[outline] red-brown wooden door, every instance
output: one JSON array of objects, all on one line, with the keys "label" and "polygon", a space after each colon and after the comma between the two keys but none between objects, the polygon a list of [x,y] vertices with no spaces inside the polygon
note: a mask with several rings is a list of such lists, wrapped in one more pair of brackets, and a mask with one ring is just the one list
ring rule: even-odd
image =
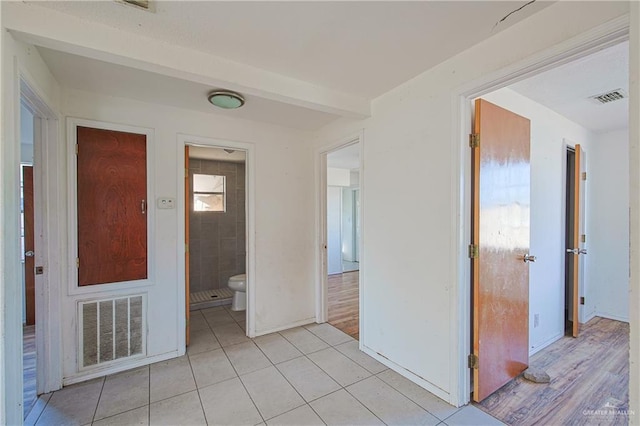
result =
[{"label": "red-brown wooden door", "polygon": [[26,320],[26,325],[35,325],[35,249],[34,236],[35,232],[34,217],[34,193],[33,170],[33,166],[22,166],[23,176],[23,201],[24,233],[24,248],[25,288]]},{"label": "red-brown wooden door", "polygon": [[530,144],[530,120],[480,99],[475,102],[475,118],[474,133],[479,136],[479,146],[473,149],[473,201],[472,244],[477,245],[479,254],[472,259],[473,352],[477,360],[477,366],[473,371],[473,400],[479,402],[521,373],[528,365],[528,337],[529,261],[524,261],[529,254],[530,170],[529,152]]},{"label": "red-brown wooden door", "polygon": [[79,286],[147,279],[147,198],[146,135],[77,126],[77,180],[78,282]]}]

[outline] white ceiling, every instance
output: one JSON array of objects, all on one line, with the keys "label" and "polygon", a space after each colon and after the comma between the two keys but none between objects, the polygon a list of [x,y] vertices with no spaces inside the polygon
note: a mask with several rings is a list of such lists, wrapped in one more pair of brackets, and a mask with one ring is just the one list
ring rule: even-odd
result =
[{"label": "white ceiling", "polygon": [[[347,1],[343,2],[307,1],[292,2],[268,1],[259,2],[185,1],[152,1],[153,13],[112,1],[49,1],[27,2],[139,35],[193,49],[314,84],[371,99],[380,95],[424,71],[544,8],[552,2],[536,1],[519,10],[528,1]],[[506,20],[499,21],[512,12]]]},{"label": "white ceiling", "polygon": [[327,155],[327,165],[328,167],[344,169],[355,170],[360,168],[360,145],[356,143],[332,152]]},{"label": "white ceiling", "polygon": [[245,95],[246,103],[242,108],[235,110],[225,110],[212,106],[207,99],[207,94],[213,89],[208,85],[101,61],[45,48],[39,47],[41,55],[58,82],[64,86],[118,97],[122,97],[209,113],[214,113],[231,117],[258,121],[300,129],[316,129],[337,118],[337,115],[327,113],[254,96]]},{"label": "white ceiling", "polygon": [[571,62],[510,86],[515,91],[541,104],[592,131],[603,132],[628,127],[628,98],[605,104],[601,104],[589,98],[612,90],[621,89],[628,94],[629,85],[628,70],[629,58],[628,60],[629,43],[625,42],[600,51],[584,58]]}]

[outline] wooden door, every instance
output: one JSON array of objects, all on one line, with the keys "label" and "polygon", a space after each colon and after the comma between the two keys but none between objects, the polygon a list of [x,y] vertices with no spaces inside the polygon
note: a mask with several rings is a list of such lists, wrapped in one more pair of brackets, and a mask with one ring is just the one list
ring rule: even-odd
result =
[{"label": "wooden door", "polygon": [[473,148],[472,218],[472,272],[473,352],[475,364],[473,371],[473,400],[479,402],[521,373],[528,365],[528,337],[529,259],[529,255],[530,169],[529,153],[530,139],[530,120],[480,99],[475,102],[474,134],[479,135],[479,145]]},{"label": "wooden door", "polygon": [[189,148],[188,144],[185,148],[184,180],[185,196],[185,287],[186,319],[186,346],[190,345],[190,255],[189,251],[190,233],[190,222],[191,200],[190,190],[189,167]]},{"label": "wooden door", "polygon": [[581,145],[576,144],[575,149],[574,185],[573,194],[573,242],[572,247],[567,248],[569,265],[572,270],[572,288],[573,292],[572,299],[572,337],[578,337],[579,333],[579,294],[580,284],[584,276],[584,257],[587,253],[585,246],[586,242],[585,225],[584,217],[585,213],[585,204],[586,162],[586,157]]},{"label": "wooden door", "polygon": [[34,217],[34,193],[33,170],[33,166],[22,166],[23,176],[23,189],[24,241],[25,294],[26,312],[26,325],[35,325],[35,249],[34,236],[35,232]]},{"label": "wooden door", "polygon": [[147,194],[146,135],[77,126],[77,185],[78,249],[78,283],[80,286],[147,279]]}]

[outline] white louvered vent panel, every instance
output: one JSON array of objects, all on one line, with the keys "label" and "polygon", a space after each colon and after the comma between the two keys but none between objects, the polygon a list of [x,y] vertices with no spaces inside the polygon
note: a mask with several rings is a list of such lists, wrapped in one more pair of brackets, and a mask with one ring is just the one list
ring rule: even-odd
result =
[{"label": "white louvered vent panel", "polygon": [[616,89],[602,94],[591,96],[590,98],[602,104],[610,103],[617,100],[624,99],[626,96],[625,92],[621,89]]},{"label": "white louvered vent panel", "polygon": [[79,302],[79,314],[80,360],[81,368],[103,364],[122,359],[144,355],[146,348],[146,337],[144,319],[144,309],[145,305],[143,295],[135,295],[92,301]]}]

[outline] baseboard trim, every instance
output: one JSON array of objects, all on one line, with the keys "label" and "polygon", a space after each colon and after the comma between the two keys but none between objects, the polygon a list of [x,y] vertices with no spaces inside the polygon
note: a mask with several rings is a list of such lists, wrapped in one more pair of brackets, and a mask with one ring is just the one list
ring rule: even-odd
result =
[{"label": "baseboard trim", "polygon": [[181,355],[179,350],[174,351],[154,356],[137,359],[133,361],[111,366],[107,368],[98,369],[85,372],[79,373],[63,378],[63,386],[65,386],[90,380],[96,378],[117,373],[162,361],[175,358]]},{"label": "baseboard trim", "polygon": [[529,357],[549,346],[555,342],[559,340],[564,336],[564,332],[561,332],[549,338],[533,348],[531,348],[529,352]]},{"label": "baseboard trim", "polygon": [[394,371],[445,401],[452,404],[451,399],[452,395],[443,389],[433,384],[421,377],[399,365],[369,348],[360,342],[360,349],[368,355],[385,365]]},{"label": "baseboard trim", "polygon": [[629,318],[627,317],[623,317],[616,315],[606,313],[602,312],[596,312],[595,316],[618,321],[622,322],[629,323]]},{"label": "baseboard trim", "polygon": [[314,323],[316,323],[315,316],[309,318],[298,321],[284,325],[270,328],[264,330],[256,331],[256,335],[253,337],[256,337],[285,330]]}]

